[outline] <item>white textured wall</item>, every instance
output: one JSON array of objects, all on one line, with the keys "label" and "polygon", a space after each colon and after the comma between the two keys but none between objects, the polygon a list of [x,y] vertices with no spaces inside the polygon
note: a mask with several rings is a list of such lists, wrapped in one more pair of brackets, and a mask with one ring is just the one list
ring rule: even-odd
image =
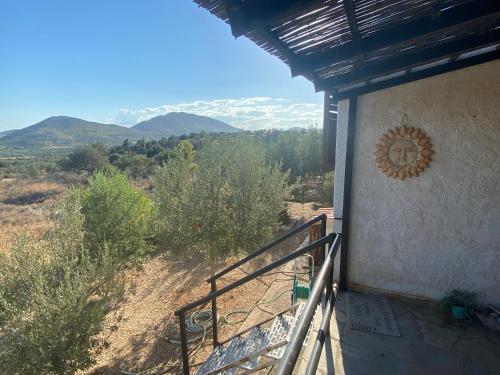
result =
[{"label": "white textured wall", "polygon": [[[477,292],[480,300],[500,304],[500,60],[361,96],[358,100],[357,123],[352,192],[349,262],[349,283],[438,299],[449,288],[461,288]],[[405,112],[408,116],[410,126],[421,127],[430,136],[435,153],[430,167],[418,177],[403,181],[387,177],[377,169],[373,154],[377,140],[388,128],[399,126]]]}]

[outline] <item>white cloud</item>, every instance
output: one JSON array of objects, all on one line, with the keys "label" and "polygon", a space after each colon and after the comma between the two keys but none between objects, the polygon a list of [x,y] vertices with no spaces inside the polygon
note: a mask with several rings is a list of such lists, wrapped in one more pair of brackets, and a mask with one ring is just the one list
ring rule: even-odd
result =
[{"label": "white cloud", "polygon": [[258,97],[230,99],[223,99],[207,101],[199,101],[139,109],[121,109],[114,117],[106,119],[107,122],[130,126],[153,117],[171,112],[185,112],[212,117],[243,129],[251,130],[267,128],[283,128],[317,126],[321,125],[322,115],[322,107],[319,103],[307,102],[298,102],[280,98]]}]

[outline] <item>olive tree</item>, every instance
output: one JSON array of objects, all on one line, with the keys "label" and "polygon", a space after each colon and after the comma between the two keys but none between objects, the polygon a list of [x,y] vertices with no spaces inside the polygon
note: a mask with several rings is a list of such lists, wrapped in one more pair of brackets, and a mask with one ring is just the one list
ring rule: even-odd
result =
[{"label": "olive tree", "polygon": [[287,183],[288,173],[282,172],[280,164],[266,164],[264,150],[248,137],[225,137],[206,140],[196,154],[194,169],[190,160],[172,158],[158,170],[153,180],[153,200],[159,216],[160,230],[162,237],[166,244],[175,249],[202,253],[213,263],[219,258],[232,253],[251,251],[270,238],[278,227],[278,218],[291,189]]}]

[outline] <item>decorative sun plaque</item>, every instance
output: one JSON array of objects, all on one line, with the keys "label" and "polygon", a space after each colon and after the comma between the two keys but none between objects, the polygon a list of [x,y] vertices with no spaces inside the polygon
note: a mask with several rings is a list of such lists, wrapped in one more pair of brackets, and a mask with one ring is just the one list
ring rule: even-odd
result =
[{"label": "decorative sun plaque", "polygon": [[429,166],[433,152],[429,137],[427,137],[424,131],[418,128],[408,127],[408,116],[404,115],[401,126],[390,129],[380,138],[376,146],[376,152],[375,152],[377,167],[383,171],[387,176],[402,180],[416,176]]}]

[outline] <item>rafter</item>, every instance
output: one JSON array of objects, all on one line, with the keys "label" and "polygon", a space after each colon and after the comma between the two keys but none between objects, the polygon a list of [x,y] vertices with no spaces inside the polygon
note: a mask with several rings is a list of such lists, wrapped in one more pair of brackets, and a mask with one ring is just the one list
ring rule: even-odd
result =
[{"label": "rafter", "polygon": [[445,44],[400,56],[388,60],[370,64],[351,73],[341,75],[341,76],[321,81],[315,85],[316,90],[319,91],[335,87],[352,84],[361,81],[368,80],[368,79],[393,72],[404,70],[433,61],[437,61],[450,56],[456,56],[460,53],[472,49],[477,49],[498,43],[500,44],[500,30],[495,30],[488,33],[474,35],[459,39]]},{"label": "rafter", "polygon": [[342,45],[317,54],[302,58],[299,63],[291,67],[293,76],[302,75],[309,72],[323,68],[344,60],[354,59],[356,56],[372,52],[396,44],[469,21],[493,14],[500,11],[500,1],[482,0],[477,0],[441,12],[441,16],[437,18],[429,17],[408,22],[373,34],[362,39],[358,42],[349,42]]},{"label": "rafter", "polygon": [[344,9],[348,20],[349,26],[351,33],[352,39],[354,42],[358,42],[360,37],[357,22],[354,5],[353,4],[352,0],[343,0]]},{"label": "rafter", "polygon": [[319,7],[325,3],[325,0],[282,0],[278,1],[264,0],[256,0],[252,1],[234,1],[226,2],[228,15],[233,36],[238,37],[262,28],[278,24],[285,19],[304,14]]},{"label": "rafter", "polygon": [[472,57],[466,59],[453,61],[447,64],[417,72],[407,74],[401,77],[378,83],[368,84],[360,88],[349,90],[341,93],[337,92],[333,93],[333,96],[338,100],[346,99],[352,96],[357,96],[410,82],[457,70],[495,60],[500,59],[500,49],[492,52]]}]

